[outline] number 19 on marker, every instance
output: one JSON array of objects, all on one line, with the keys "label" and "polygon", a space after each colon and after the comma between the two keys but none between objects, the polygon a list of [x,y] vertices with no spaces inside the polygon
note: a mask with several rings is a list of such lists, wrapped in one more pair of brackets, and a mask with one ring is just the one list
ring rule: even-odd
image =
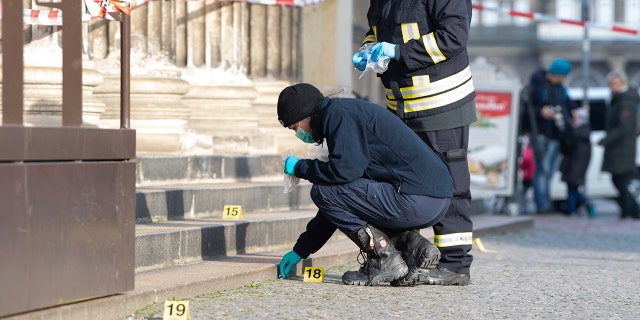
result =
[{"label": "number 19 on marker", "polygon": [[163,317],[162,320],[190,320],[189,301],[165,301]]}]

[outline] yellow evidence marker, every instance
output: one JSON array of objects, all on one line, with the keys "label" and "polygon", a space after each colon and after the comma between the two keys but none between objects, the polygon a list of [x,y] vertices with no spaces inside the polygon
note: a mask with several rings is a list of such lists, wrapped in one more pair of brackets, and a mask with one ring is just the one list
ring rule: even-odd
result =
[{"label": "yellow evidence marker", "polygon": [[191,320],[190,316],[189,301],[165,301],[164,307],[163,320]]},{"label": "yellow evidence marker", "polygon": [[320,267],[305,267],[304,272],[304,276],[303,281],[308,282],[320,282],[320,283],[324,282],[324,269]]},{"label": "yellow evidence marker", "polygon": [[476,245],[480,252],[489,253],[496,253],[496,251],[487,249],[484,246],[480,238],[475,238],[472,243],[472,245]]},{"label": "yellow evidence marker", "polygon": [[223,211],[223,219],[232,220],[242,220],[242,207],[239,205],[225,205]]}]

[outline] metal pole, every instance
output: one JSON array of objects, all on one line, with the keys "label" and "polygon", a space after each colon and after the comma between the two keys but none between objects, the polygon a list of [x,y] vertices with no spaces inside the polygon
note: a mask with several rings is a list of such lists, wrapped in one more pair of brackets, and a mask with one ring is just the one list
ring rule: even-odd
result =
[{"label": "metal pole", "polygon": [[130,39],[130,18],[126,13],[121,13],[121,74],[120,78],[121,90],[121,117],[120,126],[122,129],[126,129],[130,128],[130,46],[131,48]]},{"label": "metal pole", "polygon": [[588,92],[590,73],[590,49],[589,26],[589,0],[582,0],[582,6],[581,11],[582,15],[582,19],[585,23],[583,32],[582,55],[583,82],[583,95],[582,106],[588,106],[589,104]]}]

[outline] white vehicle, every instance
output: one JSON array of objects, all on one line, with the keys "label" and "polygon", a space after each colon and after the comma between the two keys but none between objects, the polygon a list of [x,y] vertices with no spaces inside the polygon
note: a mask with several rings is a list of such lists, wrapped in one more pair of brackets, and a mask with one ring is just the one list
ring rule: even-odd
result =
[{"label": "white vehicle", "polygon": [[[606,87],[599,87],[597,88],[589,88],[588,93],[590,109],[590,116],[592,152],[586,178],[585,189],[587,196],[594,198],[601,198],[603,197],[612,198],[617,196],[617,192],[611,181],[610,174],[606,172],[601,172],[604,150],[605,149],[595,143],[605,136],[604,125],[605,114],[607,105],[610,100],[610,90]],[[552,199],[557,200],[562,200],[566,199],[566,184],[560,178],[560,173],[557,171],[551,181],[550,192]],[[569,88],[568,93],[572,100],[581,106],[584,93],[583,88]],[[640,152],[636,153],[636,165],[640,165]],[[640,150],[640,138],[637,141],[638,150]]]}]

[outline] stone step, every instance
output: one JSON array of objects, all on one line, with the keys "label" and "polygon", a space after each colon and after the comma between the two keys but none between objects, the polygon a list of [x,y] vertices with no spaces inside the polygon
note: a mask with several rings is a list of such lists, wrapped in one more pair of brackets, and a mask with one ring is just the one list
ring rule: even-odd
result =
[{"label": "stone step", "polygon": [[175,184],[192,184],[231,181],[253,181],[282,179],[283,161],[281,155],[238,156],[192,155],[194,156],[143,156],[137,158],[137,171],[136,182],[139,187]]},{"label": "stone step", "polygon": [[[315,216],[316,210],[312,209],[253,213],[243,214],[242,220],[227,220],[217,217],[159,222],[136,225],[136,255],[135,264],[136,272],[140,272],[200,262],[218,257],[286,249],[291,248],[299,236],[304,230],[309,220]],[[337,232],[332,239],[343,238],[342,234]]]},{"label": "stone step", "polygon": [[303,180],[289,193],[284,193],[282,177],[277,181],[247,182],[224,182],[154,186],[142,186],[137,188],[136,195],[136,223],[144,223],[184,219],[194,219],[208,217],[222,217],[225,205],[232,205],[241,206],[243,213],[267,212],[281,210],[293,210],[313,207],[313,203],[309,196],[311,184]]}]

